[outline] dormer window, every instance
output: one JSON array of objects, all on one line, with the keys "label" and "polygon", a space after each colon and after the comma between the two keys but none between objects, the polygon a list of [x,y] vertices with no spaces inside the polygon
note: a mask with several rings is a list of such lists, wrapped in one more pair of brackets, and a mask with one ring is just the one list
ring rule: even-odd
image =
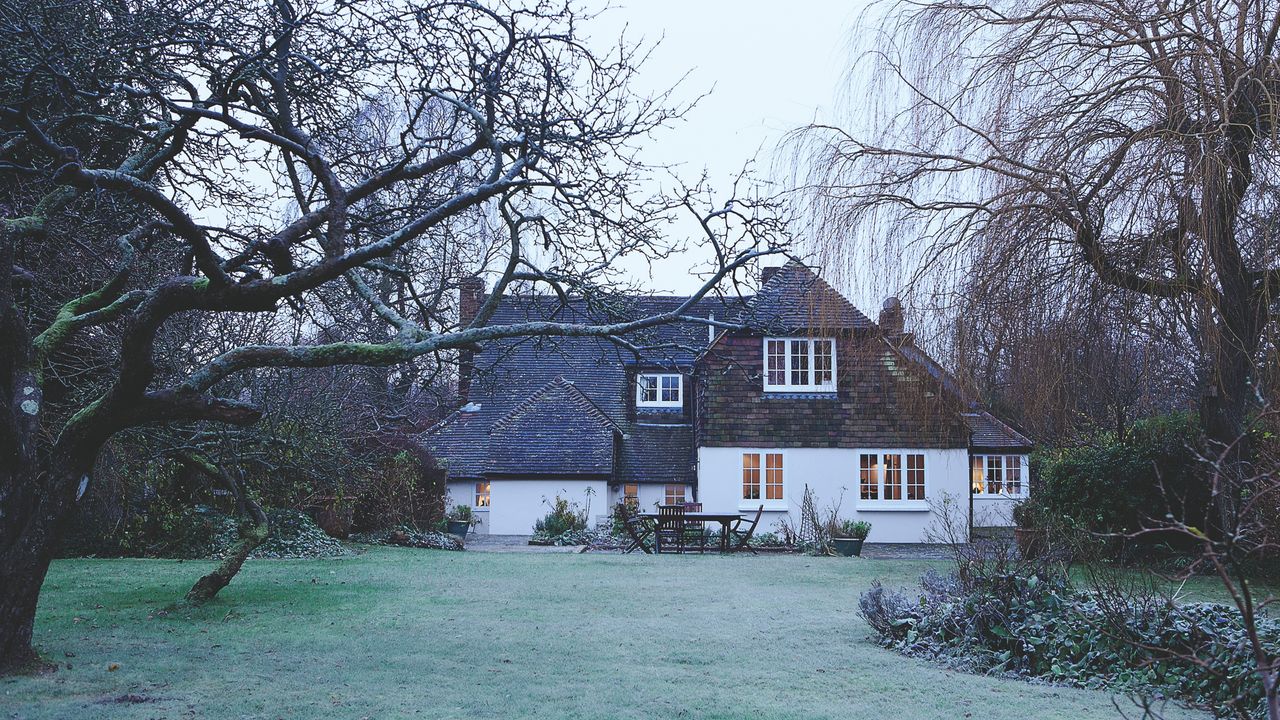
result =
[{"label": "dormer window", "polygon": [[830,392],[836,390],[835,367],[835,345],[833,339],[819,338],[765,338],[764,343],[765,366],[764,381],[764,390],[776,392]]},{"label": "dormer window", "polygon": [[644,373],[637,376],[636,406],[640,408],[678,408],[682,406],[682,394],[683,376],[679,374],[666,374]]}]

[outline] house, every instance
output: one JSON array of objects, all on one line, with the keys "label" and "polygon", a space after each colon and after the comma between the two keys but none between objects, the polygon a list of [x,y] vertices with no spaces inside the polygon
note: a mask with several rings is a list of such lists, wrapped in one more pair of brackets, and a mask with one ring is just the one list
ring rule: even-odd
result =
[{"label": "house", "polygon": [[[521,338],[490,343],[463,361],[463,405],[424,435],[422,441],[447,468],[451,502],[471,504],[481,519],[480,532],[527,535],[557,496],[571,500],[603,519],[617,501],[643,506],[696,500],[709,510],[752,512],[764,505],[763,531],[785,520],[798,526],[801,499],[807,486],[822,509],[839,502],[842,516],[871,521],[873,542],[923,542],[934,519],[931,502],[949,496],[981,525],[1009,525],[1011,506],[1027,493],[1030,440],[965,397],[954,378],[913,343],[896,300],[890,298],[874,323],[807,266],[793,261],[780,268],[766,268],[759,291],[752,297],[701,300],[693,314],[730,321],[749,329],[718,331],[694,322],[660,326],[628,340],[649,349],[639,354],[599,338]],[[686,300],[678,297],[632,297],[606,308],[538,296],[505,298],[491,322],[501,324],[537,319],[598,322],[661,312]],[[465,317],[483,302],[483,287],[466,285],[460,306]]]}]

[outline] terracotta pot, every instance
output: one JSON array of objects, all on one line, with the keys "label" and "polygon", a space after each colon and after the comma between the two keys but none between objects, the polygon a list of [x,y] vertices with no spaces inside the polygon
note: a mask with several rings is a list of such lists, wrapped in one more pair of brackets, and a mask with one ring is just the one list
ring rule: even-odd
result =
[{"label": "terracotta pot", "polygon": [[1047,550],[1048,542],[1048,530],[1018,527],[1014,529],[1015,542],[1021,556],[1025,560],[1033,560],[1039,557]]},{"label": "terracotta pot", "polygon": [[352,530],[354,510],[349,504],[339,503],[337,497],[320,498],[313,506],[312,514],[316,524],[327,534],[338,539],[346,539]]}]

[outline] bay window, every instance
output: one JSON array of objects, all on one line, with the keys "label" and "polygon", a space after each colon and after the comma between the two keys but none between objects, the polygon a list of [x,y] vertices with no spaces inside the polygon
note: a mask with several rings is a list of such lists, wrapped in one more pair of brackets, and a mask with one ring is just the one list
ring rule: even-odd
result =
[{"label": "bay window", "polygon": [[833,339],[815,338],[766,338],[764,342],[765,369],[764,378],[765,391],[818,392],[835,391],[835,347]]}]

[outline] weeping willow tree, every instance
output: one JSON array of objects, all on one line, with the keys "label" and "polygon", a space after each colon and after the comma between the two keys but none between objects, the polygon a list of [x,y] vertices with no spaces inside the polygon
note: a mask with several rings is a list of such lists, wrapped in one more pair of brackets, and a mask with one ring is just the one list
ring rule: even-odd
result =
[{"label": "weeping willow tree", "polygon": [[815,125],[800,133],[809,208],[826,252],[870,258],[873,267],[901,269],[912,286],[946,298],[962,298],[970,312],[999,305],[1063,315],[1090,310],[1101,293],[1136,314],[1179,329],[1185,342],[1197,350],[1198,405],[1205,435],[1245,461],[1250,453],[1241,441],[1251,410],[1258,402],[1258,362],[1272,341],[1280,280],[1280,207],[1277,130],[1279,3],[1238,0],[1220,3],[1102,2],[905,3],[888,7],[851,77],[865,80],[872,90],[847,128]]}]

